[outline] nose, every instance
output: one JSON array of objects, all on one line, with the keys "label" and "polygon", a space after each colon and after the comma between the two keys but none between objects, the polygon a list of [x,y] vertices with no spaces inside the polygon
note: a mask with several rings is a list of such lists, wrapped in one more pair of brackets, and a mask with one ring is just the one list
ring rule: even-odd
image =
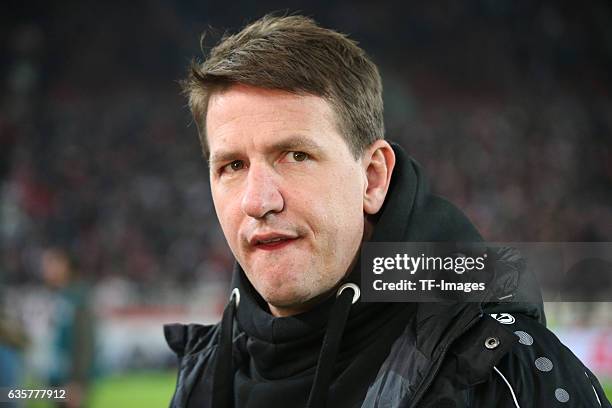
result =
[{"label": "nose", "polygon": [[251,217],[260,219],[271,213],[277,213],[282,211],[284,207],[284,199],[278,187],[278,184],[271,169],[268,169],[263,165],[252,164],[248,171],[246,186],[241,204],[243,212],[247,215]]}]

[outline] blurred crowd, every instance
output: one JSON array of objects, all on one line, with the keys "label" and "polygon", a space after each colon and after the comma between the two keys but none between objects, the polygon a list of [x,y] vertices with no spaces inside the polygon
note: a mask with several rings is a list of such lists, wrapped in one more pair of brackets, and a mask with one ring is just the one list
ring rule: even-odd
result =
[{"label": "blurred crowd", "polygon": [[39,8],[15,4],[2,13],[0,128],[0,285],[42,284],[41,257],[46,247],[63,247],[78,259],[81,276],[101,285],[119,280],[143,295],[141,301],[160,302],[163,298],[149,295],[164,287],[186,287],[229,278],[232,259],[218,226],[210,197],[207,166],[201,155],[196,134],[178,84],[191,57],[200,55],[198,35],[210,25],[217,28],[206,41],[212,41],[225,29],[234,29],[266,12],[281,9],[300,10],[328,26],[353,35],[381,67],[385,91],[387,138],[400,143],[425,167],[435,191],[461,206],[490,241],[612,241],[612,28],[612,14],[607,2],[593,2],[578,9],[568,2],[486,1],[424,2],[407,7],[361,3],[261,3],[233,2],[231,7],[210,2],[127,2],[114,9],[98,3],[41,3]]}]

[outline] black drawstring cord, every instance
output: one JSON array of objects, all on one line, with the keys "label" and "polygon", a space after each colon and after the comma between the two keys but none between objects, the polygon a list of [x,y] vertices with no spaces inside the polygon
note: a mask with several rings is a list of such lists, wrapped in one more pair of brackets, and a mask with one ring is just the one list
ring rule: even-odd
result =
[{"label": "black drawstring cord", "polygon": [[[307,408],[326,408],[328,391],[330,385],[338,351],[351,306],[359,297],[359,288],[353,284],[346,284],[339,289],[337,298],[333,306],[328,323],[326,333],[324,338],[319,356],[315,375],[307,404]],[[343,290],[348,288],[353,290]]]},{"label": "black drawstring cord", "polygon": [[232,349],[233,349],[233,324],[237,304],[239,301],[239,292],[235,289],[231,297],[230,301],[224,309],[223,316],[221,321],[220,336],[217,355],[214,372],[213,382],[212,407],[229,408],[233,406],[233,389],[234,375]]}]

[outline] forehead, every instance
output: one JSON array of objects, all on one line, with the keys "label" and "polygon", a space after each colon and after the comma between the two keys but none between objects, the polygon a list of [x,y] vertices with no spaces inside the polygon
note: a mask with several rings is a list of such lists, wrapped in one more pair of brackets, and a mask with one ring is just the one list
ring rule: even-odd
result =
[{"label": "forehead", "polygon": [[323,98],[311,95],[299,95],[283,91],[258,88],[244,85],[234,85],[226,90],[212,95],[209,102],[206,123],[206,132],[210,151],[212,155],[215,149],[238,143],[258,143],[286,137],[296,133],[302,136],[317,136],[317,141],[324,143],[333,132],[339,136],[336,123],[336,115],[328,102]]}]

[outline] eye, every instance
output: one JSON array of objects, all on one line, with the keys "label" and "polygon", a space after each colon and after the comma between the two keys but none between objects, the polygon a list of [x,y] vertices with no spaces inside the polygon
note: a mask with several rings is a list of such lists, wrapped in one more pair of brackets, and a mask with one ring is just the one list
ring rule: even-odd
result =
[{"label": "eye", "polygon": [[288,161],[293,162],[302,162],[308,159],[310,157],[307,153],[296,151],[292,152],[288,152],[286,158],[287,156]]},{"label": "eye", "polygon": [[235,171],[244,168],[244,162],[241,160],[238,160],[231,162],[229,165],[231,169]]},{"label": "eye", "polygon": [[238,171],[244,168],[245,166],[244,161],[240,160],[235,160],[221,167],[220,172],[223,172],[227,170],[230,170],[234,172]]}]

